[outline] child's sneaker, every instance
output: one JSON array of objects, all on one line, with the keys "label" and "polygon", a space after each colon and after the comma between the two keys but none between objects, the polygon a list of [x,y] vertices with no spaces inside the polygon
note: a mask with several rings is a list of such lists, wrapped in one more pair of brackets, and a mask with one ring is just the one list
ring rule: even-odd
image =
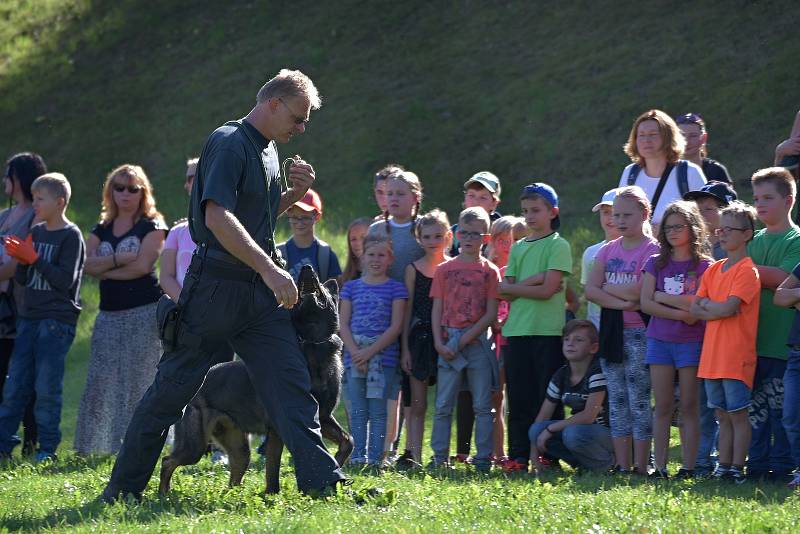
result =
[{"label": "child's sneaker", "polygon": [[473,458],[467,454],[462,453],[458,453],[450,458],[451,463],[462,463],[470,465],[473,461]]},{"label": "child's sneaker", "polygon": [[800,469],[793,474],[793,479],[786,485],[791,489],[800,489]]},{"label": "child's sneaker", "polygon": [[503,471],[507,473],[520,472],[528,472],[528,462],[524,459],[509,459],[502,467]]},{"label": "child's sneaker", "polygon": [[631,474],[631,471],[622,467],[619,465],[615,465],[606,472],[610,476],[623,475],[627,475]]},{"label": "child's sneaker", "polygon": [[696,477],[696,472],[692,469],[686,469],[682,467],[677,472],[674,477],[676,479],[692,479]]},{"label": "child's sneaker", "polygon": [[741,468],[735,467],[731,467],[722,477],[723,480],[729,481],[734,483],[738,485],[743,484],[747,479],[744,473]]},{"label": "child's sneaker", "polygon": [[37,451],[35,458],[35,463],[50,462],[56,462],[57,458],[56,454],[43,451]]},{"label": "child's sneaker", "polygon": [[653,480],[658,479],[665,479],[663,480],[669,479],[669,475],[667,469],[661,469],[655,468],[652,472],[648,474],[648,478]]},{"label": "child's sneaker", "polygon": [[718,464],[717,466],[711,475],[711,477],[717,480],[721,480],[727,475],[730,470],[730,467],[723,466]]},{"label": "child's sneaker", "polygon": [[492,455],[490,459],[494,465],[501,467],[506,464],[509,460],[508,456],[495,457],[497,456]]}]

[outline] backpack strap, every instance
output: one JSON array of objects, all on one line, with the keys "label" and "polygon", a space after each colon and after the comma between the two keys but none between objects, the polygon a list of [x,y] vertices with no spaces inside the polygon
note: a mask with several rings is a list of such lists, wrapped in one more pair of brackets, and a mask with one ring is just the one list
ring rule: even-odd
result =
[{"label": "backpack strap", "polygon": [[678,163],[677,174],[678,186],[681,199],[687,193],[689,192],[688,177],[688,162],[685,160],[680,160]]},{"label": "backpack strap", "polygon": [[651,211],[652,209],[651,219],[656,209],[664,188],[668,180],[670,174],[674,166],[668,163],[660,179],[651,202]]},{"label": "backpack strap", "polygon": [[331,257],[331,246],[327,243],[317,238],[318,251],[317,252],[317,259],[319,270],[319,277],[322,282],[329,280],[329,273]]},{"label": "backpack strap", "polygon": [[627,185],[632,186],[636,185],[636,181],[641,168],[638,164],[633,164],[630,169],[627,178]]}]

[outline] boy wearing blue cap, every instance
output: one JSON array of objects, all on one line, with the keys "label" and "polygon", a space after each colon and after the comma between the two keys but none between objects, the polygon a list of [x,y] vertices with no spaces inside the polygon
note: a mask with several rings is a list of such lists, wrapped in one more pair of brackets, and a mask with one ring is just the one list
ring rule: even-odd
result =
[{"label": "boy wearing blue cap", "polygon": [[535,419],[545,396],[549,379],[564,363],[561,347],[561,333],[565,323],[565,275],[572,273],[572,259],[570,246],[556,231],[560,225],[557,192],[545,183],[534,183],[524,187],[520,199],[522,213],[530,232],[528,237],[515,243],[511,250],[505,274],[505,281],[500,284],[501,297],[510,302],[509,315],[502,332],[509,342],[505,367],[509,406],[508,434],[509,440],[509,461],[503,466],[506,471],[527,471],[530,449],[528,430]]}]

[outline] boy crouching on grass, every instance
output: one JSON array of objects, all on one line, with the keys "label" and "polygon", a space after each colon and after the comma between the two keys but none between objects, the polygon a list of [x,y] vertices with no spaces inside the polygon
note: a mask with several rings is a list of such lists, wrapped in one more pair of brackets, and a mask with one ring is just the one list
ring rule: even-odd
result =
[{"label": "boy crouching on grass", "polygon": [[747,253],[747,245],[754,233],[756,214],[753,208],[739,202],[733,202],[721,212],[719,233],[721,245],[727,254],[727,258],[713,263],[704,273],[690,311],[691,315],[706,322],[703,344],[697,376],[703,378],[709,407],[714,409],[719,425],[719,464],[713,476],[740,484],[745,481],[744,466],[751,437],[751,425],[748,413],[756,367],[756,338],[758,326],[761,285],[757,268]]},{"label": "boy crouching on grass", "polygon": [[[535,462],[537,471],[547,467],[550,461],[542,463],[537,460],[547,452],[552,458],[563,460],[576,468],[596,470],[606,470],[614,464],[614,452],[608,420],[608,403],[606,381],[598,360],[595,356],[599,349],[598,331],[592,322],[587,320],[571,320],[563,329],[563,352],[568,364],[559,369],[551,378],[544,400],[534,423],[529,430],[531,445],[531,459]],[[570,407],[572,416],[562,420],[552,420],[556,409],[565,406]]]},{"label": "boy crouching on grass", "polygon": [[22,304],[18,312],[17,333],[2,405],[0,405],[0,459],[8,459],[18,440],[14,436],[27,404],[35,392],[36,396],[34,408],[39,434],[39,448],[35,461],[53,460],[61,438],[60,426],[65,358],[74,339],[77,320],[80,312],[79,291],[85,256],[85,245],[80,231],[76,225],[66,219],[65,212],[70,196],[70,185],[65,176],[59,173],[49,173],[39,177],[32,183],[33,205],[36,219],[43,222],[33,227],[29,236],[24,240],[12,236],[5,239],[5,246],[9,255],[18,261],[16,280],[24,289]]},{"label": "boy crouching on grass", "polygon": [[458,223],[458,237],[461,244],[459,255],[438,266],[433,279],[430,295],[433,300],[432,311],[432,329],[435,348],[439,355],[436,400],[431,442],[434,455],[431,466],[446,465],[449,454],[452,413],[465,373],[472,396],[475,419],[475,439],[477,451],[473,461],[474,467],[481,471],[489,471],[491,467],[490,456],[493,450],[493,420],[491,412],[492,391],[497,389],[499,371],[496,358],[487,339],[487,330],[497,316],[497,289],[501,278],[497,266],[481,256],[481,248],[489,239],[489,216],[483,208],[473,207],[461,212]]}]

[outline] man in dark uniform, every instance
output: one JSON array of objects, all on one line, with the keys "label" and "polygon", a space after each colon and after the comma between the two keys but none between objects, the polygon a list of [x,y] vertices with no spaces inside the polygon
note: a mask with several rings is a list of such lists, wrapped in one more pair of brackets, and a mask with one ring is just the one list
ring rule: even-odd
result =
[{"label": "man in dark uniform", "polygon": [[224,125],[211,134],[201,154],[190,203],[189,220],[191,234],[198,247],[187,273],[179,302],[181,312],[174,346],[166,346],[154,382],[145,393],[133,416],[107,486],[100,499],[110,503],[122,496],[140,498],[160,455],[169,428],[201,386],[213,359],[215,346],[227,340],[247,366],[256,391],[295,461],[296,480],[300,491],[312,495],[335,488],[345,478],[333,457],[328,453],[321,438],[317,404],[310,392],[310,377],[288,311],[297,301],[297,289],[291,276],[275,262],[274,230],[277,216],[301,198],[316,179],[311,165],[297,160],[289,169],[292,186],[282,193],[276,143],[287,143],[293,135],[303,133],[311,110],[320,108],[320,98],[311,80],[299,71],[283,70],[258,91],[256,107],[241,121]]}]

